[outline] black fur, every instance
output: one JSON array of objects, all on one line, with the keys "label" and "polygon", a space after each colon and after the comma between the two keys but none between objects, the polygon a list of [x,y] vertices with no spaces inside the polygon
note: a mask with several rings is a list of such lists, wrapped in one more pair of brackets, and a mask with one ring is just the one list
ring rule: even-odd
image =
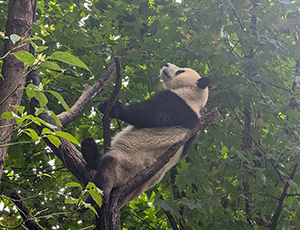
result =
[{"label": "black fur", "polygon": [[208,85],[209,87],[209,85],[211,82],[209,78],[203,77],[199,79],[198,82],[197,86],[202,89],[205,89]]},{"label": "black fur", "polygon": [[181,159],[186,155],[195,139],[196,139],[196,136],[191,137],[187,142],[185,142],[183,150],[181,154],[180,160]]},{"label": "black fur", "polygon": [[[197,116],[193,110],[187,105],[185,101],[176,94],[169,90],[165,90],[151,96],[149,99],[138,103],[134,103],[129,105],[123,105],[117,101],[112,108],[110,115],[111,118],[116,118],[121,120],[136,127],[141,128],[167,127],[178,126],[191,129],[196,125],[199,120]],[[104,101],[99,104],[98,108],[103,114],[107,104],[107,101]]]},{"label": "black fur", "polygon": [[101,154],[99,152],[97,143],[95,142],[93,138],[89,137],[86,137],[81,143],[81,150],[84,157],[87,163],[87,166],[92,169],[97,169],[98,163],[99,163],[101,158]]}]

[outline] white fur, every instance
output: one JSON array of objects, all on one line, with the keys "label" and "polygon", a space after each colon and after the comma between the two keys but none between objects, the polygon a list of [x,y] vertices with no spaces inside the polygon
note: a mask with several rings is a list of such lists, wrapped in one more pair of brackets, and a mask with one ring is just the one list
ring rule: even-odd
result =
[{"label": "white fur", "polygon": [[[114,172],[116,174],[115,178],[114,187],[118,187],[122,185],[146,168],[155,163],[158,157],[165,153],[168,148],[177,142],[183,139],[189,129],[180,127],[150,128],[138,129],[133,126],[129,126],[114,137],[111,146],[111,150],[102,157],[112,157],[116,159],[121,170]],[[174,65],[168,63],[161,71],[161,76],[165,84],[166,88],[171,90],[183,99],[194,111],[200,118],[200,109],[205,106],[208,96],[208,89],[201,89],[197,87],[197,80],[201,77],[193,70],[187,68],[181,69]],[[161,180],[166,172],[179,161],[183,149],[183,145],[171,160],[152,178],[140,187],[127,196],[121,206],[138,197],[143,192]],[[175,76],[176,71],[179,70],[185,70],[185,72]]]},{"label": "white fur", "polygon": [[[122,175],[126,175],[127,179],[131,178],[138,174],[142,170],[156,162],[157,158],[165,152],[170,146],[183,139],[188,130],[180,127],[162,128],[151,128],[139,129],[132,126],[128,126],[113,139],[110,151],[105,156],[110,155],[118,159],[123,169]],[[141,193],[157,183],[171,167],[177,163],[180,157],[182,151],[182,147],[171,160],[152,178],[137,191],[135,191],[127,197],[122,205],[139,196]],[[117,181],[115,181],[115,186],[118,187],[124,184],[124,177],[120,174]]]},{"label": "white fur", "polygon": [[[197,86],[197,81],[201,78],[199,74],[195,71],[189,68],[180,68],[175,65],[169,63],[161,69],[160,74],[166,88],[171,90],[184,100],[192,109],[198,116],[200,119],[200,109],[204,107],[208,99],[208,88],[202,89]],[[179,70],[184,70],[184,72],[178,75],[175,73]]]}]

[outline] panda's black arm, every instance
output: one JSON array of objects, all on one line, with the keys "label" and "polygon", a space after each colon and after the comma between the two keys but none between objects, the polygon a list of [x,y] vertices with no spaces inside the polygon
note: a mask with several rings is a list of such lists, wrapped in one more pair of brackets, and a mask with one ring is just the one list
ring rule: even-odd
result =
[{"label": "panda's black arm", "polygon": [[[147,100],[138,103],[134,103],[127,105],[123,105],[119,102],[115,103],[111,110],[110,117],[119,119],[126,122],[139,128],[164,127],[179,126],[191,129],[198,121],[198,117],[192,110],[184,101],[184,100],[174,93],[168,90],[164,90],[154,95]],[[107,102],[102,102],[98,108],[103,114],[106,107]]]}]

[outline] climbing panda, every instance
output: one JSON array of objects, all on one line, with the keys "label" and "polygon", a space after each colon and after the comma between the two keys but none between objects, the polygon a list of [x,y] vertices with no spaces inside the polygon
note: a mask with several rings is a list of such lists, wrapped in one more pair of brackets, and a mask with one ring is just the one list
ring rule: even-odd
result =
[{"label": "climbing panda", "polygon": [[[97,165],[97,171],[95,175],[94,182],[96,186],[102,189],[104,194],[103,198],[103,202],[107,202],[112,189],[123,185],[146,168],[156,162],[157,158],[166,152],[168,148],[177,142],[183,139],[187,133],[199,122],[208,98],[208,86],[211,81],[207,78],[201,78],[197,72],[189,68],[180,68],[175,65],[168,63],[161,69],[160,74],[162,80],[165,86],[165,90],[155,94],[147,100],[142,102],[125,105],[119,103],[115,103],[110,113],[110,117],[122,120],[130,125],[120,132],[113,138],[110,149],[106,154],[102,156]],[[120,205],[121,207],[128,202],[136,198],[142,193],[160,181],[163,177],[165,173],[181,159],[181,155],[188,150],[195,137],[193,137],[182,146],[173,157],[157,174],[126,197]],[[99,156],[97,145],[92,138],[88,138],[82,141],[82,152],[87,161],[88,165],[95,165],[96,157]],[[103,101],[98,108],[103,114],[108,101]]]}]

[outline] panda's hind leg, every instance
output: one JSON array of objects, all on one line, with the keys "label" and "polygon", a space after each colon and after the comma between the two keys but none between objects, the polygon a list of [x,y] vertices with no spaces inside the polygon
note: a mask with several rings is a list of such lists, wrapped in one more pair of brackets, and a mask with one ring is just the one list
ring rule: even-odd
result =
[{"label": "panda's hind leg", "polygon": [[[101,159],[98,165],[96,174],[93,181],[97,187],[101,189],[103,191],[102,202],[103,203],[108,203],[110,195],[111,190],[114,188],[117,180],[117,178],[119,163],[113,156],[108,155],[104,155]],[[85,202],[90,203],[93,207],[97,208],[98,207],[96,203],[92,198],[90,194]],[[88,209],[89,208],[84,208],[80,210],[81,213],[85,213]]]},{"label": "panda's hind leg", "polygon": [[101,160],[98,165],[96,174],[94,178],[94,182],[98,188],[100,188],[103,192],[103,203],[104,203],[108,202],[110,195],[111,190],[114,188],[117,182],[119,174],[119,172],[121,168],[119,162],[115,157],[110,155],[111,154],[105,154],[101,159]]}]

